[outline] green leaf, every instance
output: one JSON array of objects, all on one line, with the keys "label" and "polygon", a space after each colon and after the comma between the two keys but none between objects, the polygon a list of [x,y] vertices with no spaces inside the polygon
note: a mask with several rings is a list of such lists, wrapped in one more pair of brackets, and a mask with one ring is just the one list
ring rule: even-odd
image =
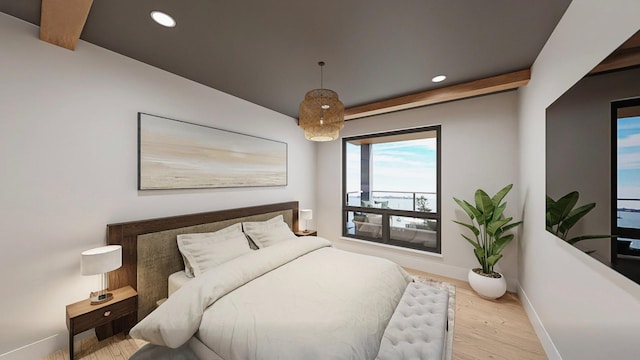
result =
[{"label": "green leaf", "polygon": [[513,184],[509,184],[502,189],[491,199],[494,206],[495,207],[497,207],[513,186]]},{"label": "green leaf", "polygon": [[507,203],[506,202],[502,204],[496,207],[495,207],[492,219],[494,221],[499,220],[502,215],[506,207]]},{"label": "green leaf", "polygon": [[466,227],[470,229],[474,234],[476,237],[480,234],[480,230],[478,229],[473,225],[465,223],[459,221],[453,220],[453,222]]},{"label": "green leaf", "polygon": [[523,223],[521,222],[523,221],[517,221],[517,222],[509,224],[504,226],[500,229],[495,232],[494,237],[498,238],[504,233],[509,230],[518,226]]},{"label": "green leaf", "polygon": [[493,235],[503,226],[513,220],[513,219],[514,218],[510,217],[508,218],[502,219],[489,223],[487,227],[487,233],[489,233],[489,235]]},{"label": "green leaf", "polygon": [[556,203],[552,198],[547,195],[546,198],[546,212],[549,213],[553,207],[554,207]]},{"label": "green leaf", "polygon": [[475,209],[472,205],[465,201],[460,200],[454,197],[454,201],[465,211],[472,221],[475,218],[478,213],[477,209]]},{"label": "green leaf", "polygon": [[[491,198],[482,189],[478,189],[475,193],[475,199],[476,207],[483,216],[478,218],[479,223],[486,224],[491,217],[494,207]],[[479,220],[482,219],[482,221]]]},{"label": "green leaf", "polygon": [[558,227],[558,231],[563,234],[567,232],[583,217],[594,208],[595,208],[596,204],[594,203],[590,203],[585,205],[584,205],[573,210],[562,220]]},{"label": "green leaf", "polygon": [[482,247],[475,241],[463,234],[460,234],[460,235],[473,245],[475,249],[479,249],[482,250]]},{"label": "green leaf", "polygon": [[577,191],[573,191],[564,196],[559,199],[549,211],[550,215],[550,223],[552,226],[558,224],[566,218],[569,214],[577,202],[579,197],[579,193]]},{"label": "green leaf", "polygon": [[477,247],[474,249],[474,253],[479,263],[483,268],[483,270],[485,266],[484,255],[484,249],[480,247]]},{"label": "green leaf", "polygon": [[503,249],[511,242],[514,237],[514,235],[512,234],[508,234],[503,237],[499,238],[494,242],[492,250],[492,254],[500,254]]},{"label": "green leaf", "polygon": [[517,222],[510,224],[507,225],[502,228],[502,231],[505,232],[509,230],[518,226],[524,222],[522,221],[517,221]]},{"label": "green leaf", "polygon": [[552,221],[551,211],[548,209],[546,213],[546,227],[548,231],[553,232],[552,228],[553,228],[554,225],[558,225],[557,224],[553,224]]},{"label": "green leaf", "polygon": [[496,255],[492,255],[487,258],[487,264],[489,265],[489,269],[492,270],[496,263],[501,259],[503,255],[501,254],[494,254]]}]

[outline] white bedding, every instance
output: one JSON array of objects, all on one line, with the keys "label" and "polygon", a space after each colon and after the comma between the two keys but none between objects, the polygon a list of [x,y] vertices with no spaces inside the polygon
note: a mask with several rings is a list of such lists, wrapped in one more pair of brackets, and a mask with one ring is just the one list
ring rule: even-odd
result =
[{"label": "white bedding", "polygon": [[234,259],[188,282],[162,305],[131,330],[131,335],[156,344],[177,348],[195,335],[208,347],[225,360],[243,359],[374,359],[378,352],[382,335],[407,285],[411,280],[410,276],[394,263],[383,259],[341,251],[330,247],[330,242],[322,238],[307,237],[287,240]]},{"label": "white bedding", "polygon": [[174,273],[169,276],[168,281],[168,296],[170,296],[174,293],[186,283],[193,279],[192,277],[188,277],[184,269]]}]

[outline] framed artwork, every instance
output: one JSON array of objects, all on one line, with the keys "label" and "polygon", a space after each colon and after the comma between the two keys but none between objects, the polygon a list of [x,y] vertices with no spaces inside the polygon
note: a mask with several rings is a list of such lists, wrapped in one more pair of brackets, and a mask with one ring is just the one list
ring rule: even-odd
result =
[{"label": "framed artwork", "polygon": [[143,113],[138,113],[138,190],[246,187],[279,186],[287,186],[287,143],[263,138]]}]

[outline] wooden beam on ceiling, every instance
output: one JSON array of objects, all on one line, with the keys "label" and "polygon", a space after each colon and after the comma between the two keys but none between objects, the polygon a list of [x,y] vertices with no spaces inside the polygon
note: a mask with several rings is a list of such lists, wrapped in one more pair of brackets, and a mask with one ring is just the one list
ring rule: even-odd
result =
[{"label": "wooden beam on ceiling", "polygon": [[620,70],[632,67],[640,66],[640,30],[626,41],[592,70],[589,73],[589,75],[618,70]]},{"label": "wooden beam on ceiling", "polygon": [[345,109],[345,120],[350,120],[402,110],[456,100],[482,95],[515,89],[527,84],[530,79],[531,74],[530,69],[527,69],[514,72],[455,85],[426,91],[390,99],[353,107]]},{"label": "wooden beam on ceiling", "polygon": [[40,33],[40,39],[47,42],[66,48],[70,50],[75,50],[76,45],[84,26],[92,4],[93,0],[42,0],[41,10]]},{"label": "wooden beam on ceiling", "polygon": [[636,48],[631,48],[617,51],[613,53],[604,60],[592,70],[589,73],[590,75],[633,67],[640,65],[640,47]]}]

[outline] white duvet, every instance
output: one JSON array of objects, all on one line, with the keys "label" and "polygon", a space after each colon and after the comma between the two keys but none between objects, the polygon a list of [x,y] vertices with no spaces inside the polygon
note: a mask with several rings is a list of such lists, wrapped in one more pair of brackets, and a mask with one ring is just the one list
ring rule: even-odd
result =
[{"label": "white duvet", "polygon": [[383,333],[407,285],[411,280],[410,276],[396,264],[384,259],[346,252],[332,248],[328,240],[315,237],[304,237],[284,241],[250,253],[223,264],[189,282],[131,330],[131,335],[155,344],[177,348],[195,335],[206,345],[223,359],[374,359],[378,352]]}]

